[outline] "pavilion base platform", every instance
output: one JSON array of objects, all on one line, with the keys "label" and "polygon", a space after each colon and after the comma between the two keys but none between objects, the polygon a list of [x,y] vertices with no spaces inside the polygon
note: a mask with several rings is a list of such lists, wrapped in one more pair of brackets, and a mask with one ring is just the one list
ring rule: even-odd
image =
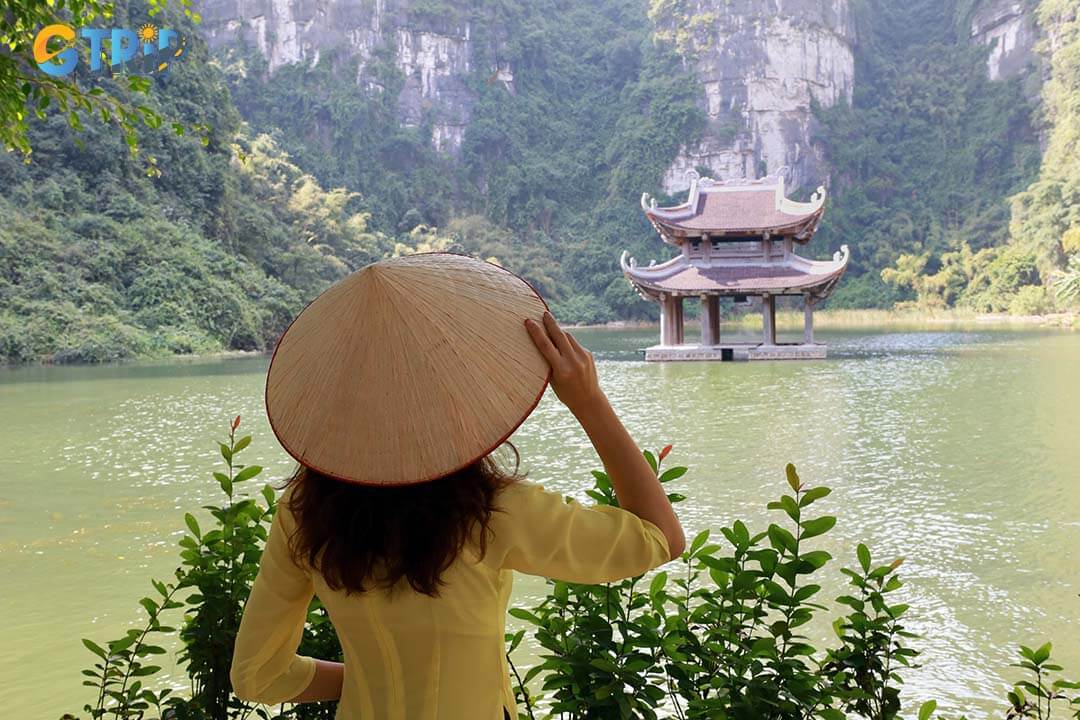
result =
[{"label": "pavilion base platform", "polygon": [[715,345],[695,345],[691,344],[669,345],[655,345],[644,350],[645,361],[729,361],[826,359],[827,355],[827,345],[819,343],[781,343],[769,345],[762,343],[724,343]]}]

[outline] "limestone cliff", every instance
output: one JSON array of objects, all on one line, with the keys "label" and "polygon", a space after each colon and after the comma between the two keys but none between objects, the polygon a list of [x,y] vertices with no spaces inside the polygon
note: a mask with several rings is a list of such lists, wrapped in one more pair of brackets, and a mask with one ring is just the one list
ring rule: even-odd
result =
[{"label": "limestone cliff", "polygon": [[987,62],[988,76],[994,80],[1022,75],[1038,63],[1035,47],[1040,35],[1032,3],[1027,0],[984,0],[975,7],[970,20],[970,42],[989,46],[990,50]]},{"label": "limestone cliff", "polygon": [[[450,17],[432,17],[411,13],[409,0],[205,0],[200,4],[204,35],[213,49],[241,43],[258,48],[266,59],[271,72],[292,62],[316,64],[323,55],[331,53],[340,60],[359,59],[358,86],[377,90],[366,68],[373,55],[383,48],[392,48],[395,64],[406,79],[398,100],[401,120],[404,125],[417,125],[427,111],[433,114],[433,140],[437,148],[453,153],[460,145],[474,100],[465,82],[472,69],[472,29],[469,21]],[[506,68],[498,78],[509,85],[513,79]]]},{"label": "limestone cliff", "polygon": [[812,101],[826,106],[851,100],[854,78],[854,21],[848,0],[695,0],[681,3],[671,11],[655,14],[659,33],[676,41],[702,83],[702,101],[708,115],[708,128],[702,141],[684,147],[664,177],[664,189],[672,194],[688,187],[687,172],[701,166],[718,178],[757,177],[786,167],[789,188],[816,187],[828,177],[820,150],[815,146]]},{"label": "limestone cliff", "polygon": [[[686,170],[705,165],[716,177],[752,177],[788,167],[790,188],[814,187],[828,175],[813,141],[812,98],[824,105],[850,100],[853,78],[853,24],[847,0],[677,0],[693,23],[707,17],[707,27],[696,26],[686,62],[693,63],[702,87],[701,103],[710,120],[703,139],[684,148],[663,178],[664,189],[672,193],[687,187]],[[402,123],[413,126],[431,112],[436,147],[452,153],[460,146],[475,101],[466,81],[471,71],[480,70],[513,91],[513,67],[474,68],[473,16],[462,12],[457,19],[418,14],[419,0],[203,0],[200,6],[205,36],[213,48],[242,42],[258,48],[267,59],[271,72],[289,63],[314,63],[331,51],[335,58],[359,58],[359,86],[373,87],[364,66],[380,48],[389,48],[407,83],[398,98]],[[659,35],[681,18],[655,17]]]}]

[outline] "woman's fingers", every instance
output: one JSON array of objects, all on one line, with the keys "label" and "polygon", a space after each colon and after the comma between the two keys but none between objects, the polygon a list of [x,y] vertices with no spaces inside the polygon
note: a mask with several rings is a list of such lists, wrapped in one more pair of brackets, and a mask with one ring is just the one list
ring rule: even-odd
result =
[{"label": "woman's fingers", "polygon": [[591,365],[591,354],[569,333],[561,329],[550,313],[545,313],[541,324],[528,318],[525,323],[528,331],[535,345],[556,373],[574,373]]},{"label": "woman's fingers", "polygon": [[543,318],[544,326],[553,343],[564,357],[569,358],[573,357],[573,347],[567,339],[565,332],[559,327],[553,316],[549,313],[545,312]]},{"label": "woman's fingers", "polygon": [[555,367],[561,360],[561,356],[558,350],[552,342],[546,329],[531,319],[525,319],[525,326],[534,344],[547,361],[550,366]]},{"label": "woman's fingers", "polygon": [[525,324],[532,340],[551,367],[551,385],[557,397],[575,414],[586,410],[597,402],[606,402],[597,382],[596,372],[591,353],[584,349],[572,335],[562,330],[549,313],[545,313],[542,323],[531,319],[526,319]]},{"label": "woman's fingers", "polygon": [[589,351],[584,348],[571,333],[563,331],[574,350],[582,356],[590,356]]}]

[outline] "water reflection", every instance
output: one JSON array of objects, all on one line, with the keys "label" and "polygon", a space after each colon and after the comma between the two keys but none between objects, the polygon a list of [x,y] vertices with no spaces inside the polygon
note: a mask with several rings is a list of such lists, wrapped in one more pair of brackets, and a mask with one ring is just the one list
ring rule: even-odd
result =
[{"label": "water reflection", "polygon": [[[822,362],[644,364],[637,351],[654,341],[655,329],[609,331],[581,330],[577,335],[598,357],[604,387],[636,438],[647,447],[676,444],[671,460],[692,467],[679,489],[691,498],[680,510],[690,532],[743,518],[759,526],[768,521],[764,506],[782,487],[784,462],[795,461],[805,479],[835,488],[826,507],[841,520],[823,547],[834,554],[829,591],[840,589],[839,562],[851,562],[855,542],[866,541],[880,558],[905,557],[906,596],[924,655],[923,667],[910,673],[910,698],[937,697],[946,709],[986,717],[1001,697],[1016,643],[1055,638],[1061,661],[1080,672],[1080,644],[1066,641],[1077,634],[1079,571],[1069,552],[1080,544],[1076,427],[1080,426],[1080,336],[1028,332],[947,331],[818,333],[830,343],[830,360]],[[13,652],[0,659],[2,704],[16,717],[53,717],[82,705],[78,671],[88,658],[75,638],[115,636],[134,616],[149,573],[167,574],[174,565],[181,514],[216,496],[209,473],[217,459],[216,439],[236,412],[255,436],[251,454],[280,479],[292,466],[273,442],[260,408],[265,357],[238,360],[97,368],[39,368],[0,372],[0,447],[8,470],[0,480],[0,568],[8,581],[0,602]],[[598,460],[575,420],[549,395],[513,439],[532,478],[578,498]],[[522,577],[514,590],[518,598],[539,597],[543,583]],[[815,632],[826,638],[830,630],[824,622]]]}]

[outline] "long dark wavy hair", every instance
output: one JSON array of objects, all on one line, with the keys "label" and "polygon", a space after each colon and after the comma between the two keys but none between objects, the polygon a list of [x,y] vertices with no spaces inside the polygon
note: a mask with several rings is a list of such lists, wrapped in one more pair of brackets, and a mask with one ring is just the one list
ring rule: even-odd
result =
[{"label": "long dark wavy hair", "polygon": [[435,597],[443,583],[442,576],[473,538],[481,555],[485,552],[497,495],[503,486],[522,477],[518,472],[519,456],[512,444],[503,443],[513,460],[511,470],[491,454],[444,478],[424,483],[392,487],[368,486],[337,480],[301,465],[284,486],[293,488],[288,502],[297,526],[288,543],[295,562],[316,569],[330,588],[358,594],[376,588],[392,588],[405,581],[414,591]]}]

